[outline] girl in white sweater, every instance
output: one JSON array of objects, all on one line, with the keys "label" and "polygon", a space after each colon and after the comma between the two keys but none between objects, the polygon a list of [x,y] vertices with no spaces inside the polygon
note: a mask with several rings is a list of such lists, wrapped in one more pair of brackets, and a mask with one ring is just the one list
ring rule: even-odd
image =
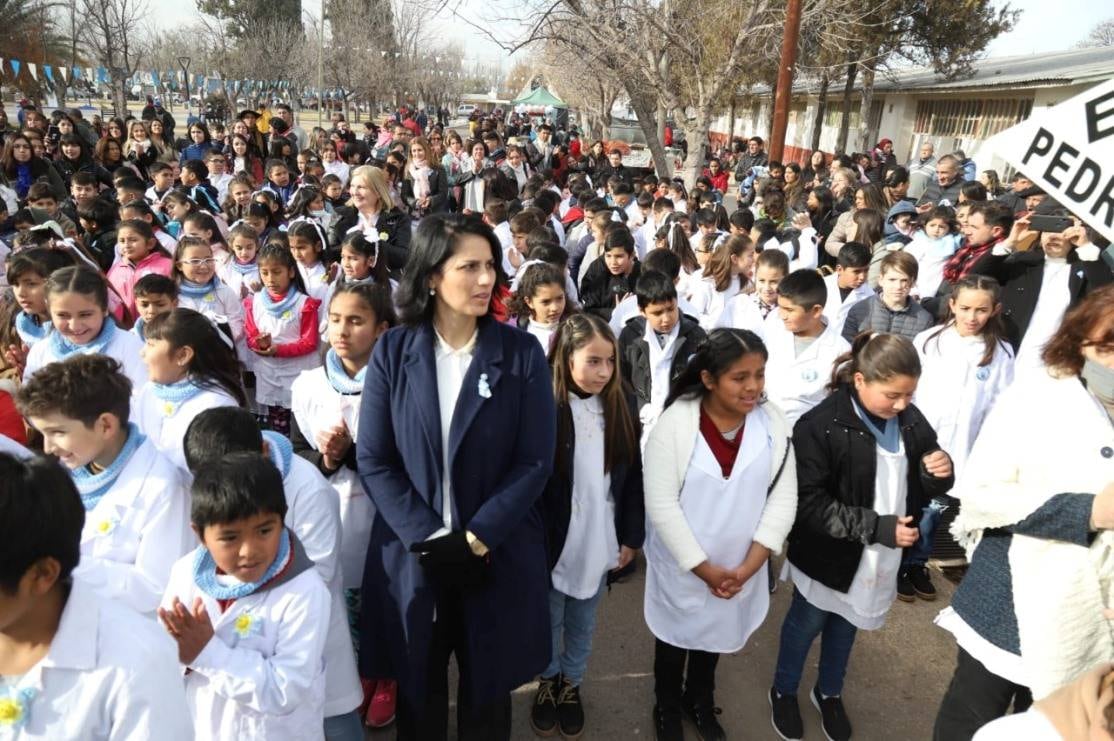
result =
[{"label": "girl in white sweater", "polygon": [[172,275],[179,287],[178,306],[195,310],[217,324],[225,326],[234,343],[238,346],[242,344],[244,336],[244,312],[239,293],[223,282],[217,273],[217,259],[209,242],[199,237],[184,236],[179,241],[174,254],[174,265]]},{"label": "girl in white sweater", "polygon": [[659,421],[650,435],[645,453],[645,503],[649,525],[645,545],[647,564],[644,616],[655,637],[655,725],[658,740],[682,739],[681,716],[686,713],[705,739],[723,739],[713,698],[714,674],[719,654],[739,651],[765,618],[769,604],[767,559],[781,549],[796,516],[796,468],[790,442],[791,431],[780,410],[762,399],[767,351],[758,336],[748,330],[716,329],[706,338],[674,385]]}]

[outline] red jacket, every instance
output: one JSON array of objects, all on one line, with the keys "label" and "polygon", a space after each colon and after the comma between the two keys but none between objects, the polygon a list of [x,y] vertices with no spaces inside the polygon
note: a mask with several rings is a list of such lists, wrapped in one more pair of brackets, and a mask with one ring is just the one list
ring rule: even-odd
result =
[{"label": "red jacket", "polygon": [[726,171],[722,169],[714,176],[709,169],[705,168],[702,173],[703,177],[708,177],[714,188],[722,193],[726,193],[728,186],[728,175]]}]

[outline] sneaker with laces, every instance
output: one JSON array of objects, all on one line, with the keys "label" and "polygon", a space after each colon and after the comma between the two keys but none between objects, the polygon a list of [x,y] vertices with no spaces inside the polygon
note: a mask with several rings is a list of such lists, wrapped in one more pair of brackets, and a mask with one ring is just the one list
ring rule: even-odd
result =
[{"label": "sneaker with laces", "polygon": [[656,741],[684,741],[684,734],[682,724],[682,714],[679,708],[656,706],[653,711],[653,716]]},{"label": "sneaker with laces", "polygon": [[897,598],[904,602],[913,602],[916,598],[916,593],[909,572],[909,567],[902,567],[898,573],[897,582]]},{"label": "sneaker with laces", "polygon": [[579,738],[583,731],[585,723],[585,717],[579,693],[579,687],[574,685],[566,678],[562,678],[561,686],[557,696],[556,705],[556,710],[559,730],[562,736],[569,741]]},{"label": "sneaker with laces", "polygon": [[685,716],[695,727],[701,741],[726,741],[726,734],[717,718],[722,712],[721,708],[715,707],[713,701],[697,702],[685,698],[682,702],[682,710]]},{"label": "sneaker with laces", "polygon": [[372,728],[381,728],[391,724],[395,719],[397,695],[397,682],[393,680],[379,680],[375,686],[375,691],[370,702],[364,724]]},{"label": "sneaker with laces", "polygon": [[768,695],[771,708],[771,722],[778,736],[786,741],[800,741],[803,737],[803,724],[796,695],[781,695],[776,689],[771,687]]},{"label": "sneaker with laces", "polygon": [[908,577],[911,581],[912,587],[917,597],[926,601],[934,601],[936,598],[936,590],[931,580],[927,566],[923,565],[911,566],[908,570]]},{"label": "sneaker with laces", "polygon": [[849,741],[852,734],[852,728],[840,696],[824,698],[820,693],[818,687],[814,687],[811,696],[812,703],[817,709],[821,716],[822,727],[828,741]]},{"label": "sneaker with laces", "polygon": [[538,736],[547,737],[555,735],[558,731],[558,720],[556,698],[556,692],[561,680],[560,674],[552,677],[540,677],[534,703],[531,710],[530,721],[531,727]]}]

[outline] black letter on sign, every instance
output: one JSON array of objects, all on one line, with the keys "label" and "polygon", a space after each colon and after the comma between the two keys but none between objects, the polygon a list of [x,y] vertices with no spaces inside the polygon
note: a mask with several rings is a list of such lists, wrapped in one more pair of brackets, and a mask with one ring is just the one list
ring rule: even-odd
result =
[{"label": "black letter on sign", "polygon": [[1057,188],[1062,188],[1062,183],[1052,174],[1058,169],[1068,170],[1069,163],[1065,161],[1064,155],[1067,154],[1073,159],[1079,154],[1078,150],[1066,143],[1061,143],[1045,171],[1044,176],[1045,180]]},{"label": "black letter on sign", "polygon": [[[1093,143],[1114,133],[1114,123],[1102,128],[1104,120],[1114,119],[1114,90],[1084,104],[1087,121],[1088,139],[1089,143]],[[1104,111],[1098,109],[1106,103],[1110,103]]]},{"label": "black letter on sign", "polygon": [[[1101,219],[1108,229],[1114,226],[1114,176],[1108,182],[1103,192],[1097,198],[1090,211],[1091,214]],[[1099,216],[1100,207],[1105,207],[1105,215]]]},{"label": "black letter on sign", "polygon": [[1054,138],[1051,133],[1042,127],[1038,129],[1028,150],[1022,160],[1022,165],[1027,164],[1031,155],[1035,154],[1043,156],[1049,153],[1054,142]]},{"label": "black letter on sign", "polygon": [[[1099,166],[1089,158],[1084,158],[1077,172],[1065,190],[1066,195],[1077,203],[1083,203],[1088,199],[1097,185],[1102,174]],[[1078,187],[1087,174],[1091,177],[1085,188]]]}]

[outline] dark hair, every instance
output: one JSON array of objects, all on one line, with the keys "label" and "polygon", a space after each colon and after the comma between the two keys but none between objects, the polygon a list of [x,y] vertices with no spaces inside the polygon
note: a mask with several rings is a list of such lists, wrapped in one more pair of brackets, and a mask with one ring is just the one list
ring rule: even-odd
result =
[{"label": "dark hair", "polygon": [[287,504],[281,474],[272,461],[257,450],[252,452],[236,452],[206,461],[206,465],[197,471],[191,489],[191,522],[201,535],[207,526],[235,522],[259,514],[276,514],[281,520],[287,514]]},{"label": "dark hair", "polygon": [[682,267],[681,261],[677,254],[667,249],[655,249],[650,251],[642,262],[642,271],[654,271],[664,274],[673,281],[679,278]]},{"label": "dark hair", "polygon": [[755,221],[754,213],[750,209],[740,208],[733,212],[729,218],[729,225],[745,232],[749,232],[753,228]]},{"label": "dark hair", "polygon": [[77,170],[71,177],[70,182],[71,186],[75,184],[83,186],[96,186],[98,181],[94,173],[82,170]]},{"label": "dark hair", "polygon": [[546,241],[531,247],[527,256],[531,260],[540,260],[563,269],[568,265],[568,252],[554,241]]},{"label": "dark hair", "polygon": [[762,266],[778,269],[784,275],[789,274],[789,267],[790,263],[788,255],[780,249],[773,249],[771,250],[764,250],[758,254],[756,261],[755,269]]},{"label": "dark hair", "polygon": [[198,180],[205,181],[208,177],[208,171],[204,163],[200,160],[187,160],[181,164],[181,171],[192,173]]},{"label": "dark hair", "polygon": [[120,180],[115,186],[117,190],[121,190],[130,191],[141,196],[145,193],[146,189],[145,183],[137,177],[133,176],[128,176]]},{"label": "dark hair", "polygon": [[77,215],[80,219],[94,223],[99,230],[106,231],[112,228],[118,221],[118,211],[112,204],[98,197],[86,205],[77,209]]},{"label": "dark hair", "polygon": [[225,247],[228,247],[225,239],[214,217],[207,212],[196,211],[186,216],[182,221],[183,228],[188,224],[195,226],[200,229],[205,230],[210,232],[209,242],[220,244]]},{"label": "dark hair", "polygon": [[651,270],[644,270],[636,282],[635,291],[637,303],[640,310],[644,310],[649,304],[676,301],[678,297],[676,287],[672,279],[663,273]]},{"label": "dark hair", "polygon": [[606,233],[602,253],[605,253],[617,248],[621,248],[629,255],[635,254],[635,242],[630,230],[623,225],[617,222],[612,222],[613,226],[611,226]]},{"label": "dark hair", "polygon": [[119,362],[107,356],[96,354],[76,354],[63,361],[50,363],[32,375],[17,393],[16,402],[22,414],[27,417],[40,417],[53,413],[79,421],[88,428],[103,414],[107,413],[117,417],[122,427],[128,423],[132,386],[131,381],[123,373]]},{"label": "dark hair", "polygon": [[650,250],[650,255],[660,252],[669,252],[677,257],[679,264],[678,271],[683,268],[687,272],[691,273],[696,271],[700,266],[690,240],[680,223],[680,216],[672,211],[655,234],[655,239],[663,239],[666,243],[667,250]]},{"label": "dark hair", "polygon": [[825,307],[827,299],[827,287],[823,279],[817,271],[809,269],[801,269],[789,273],[778,285],[778,296],[783,297],[808,311],[815,306]]},{"label": "dark hair", "polygon": [[193,356],[186,370],[190,380],[200,387],[215,390],[223,390],[241,406],[246,406],[247,400],[240,382],[241,365],[233,348],[220,337],[221,331],[208,318],[196,311],[186,308],[177,308],[168,313],[154,317],[144,326],[144,337],[148,340],[164,340],[175,350],[188,346],[193,350]]},{"label": "dark hair", "polygon": [[104,311],[108,312],[108,284],[103,274],[88,265],[80,264],[75,264],[56,271],[48,278],[45,291],[48,301],[52,295],[62,293],[71,292],[89,296]]},{"label": "dark hair", "polygon": [[292,271],[292,284],[300,293],[309,294],[296,261],[288,246],[284,246],[274,242],[269,241],[257,251],[256,264],[260,266],[266,261],[275,261]]},{"label": "dark hair", "polygon": [[[936,339],[949,328],[955,325],[955,316],[950,304],[958,299],[961,290],[976,290],[990,293],[993,307],[1000,305],[1001,286],[995,278],[977,274],[970,274],[957,281],[951,293],[944,322],[939,329],[926,339],[922,349],[927,352],[928,343]],[[993,359],[996,350],[999,345],[1005,346],[1005,330],[1000,311],[992,313],[983,329],[982,335],[985,345],[984,353],[979,363],[980,367],[988,365]]]},{"label": "dark hair", "polygon": [[40,559],[53,559],[59,563],[59,582],[66,583],[80,559],[80,544],[86,513],[70,473],[55,460],[41,456],[23,460],[5,453],[0,453],[0,593],[15,595],[24,576]]},{"label": "dark hair", "polygon": [[[346,236],[340,247],[340,252],[347,248],[365,258],[371,258],[375,261],[370,273],[373,283],[389,285],[389,278],[386,255],[380,260],[379,243],[369,241],[362,232],[356,231]],[[341,270],[338,274],[337,286],[345,285],[346,278]]]},{"label": "dark hair", "polygon": [[744,356],[753,353],[760,353],[764,360],[768,360],[768,350],[760,337],[751,330],[727,328],[719,328],[712,331],[698,346],[696,352],[689,360],[683,372],[672,383],[663,408],[667,408],[680,398],[702,398],[707,392],[701,374],[706,370],[713,378],[718,379],[737,361]]},{"label": "dark hair", "polygon": [[1014,214],[1006,205],[996,201],[973,202],[968,211],[968,218],[975,214],[981,214],[987,226],[992,227],[996,226],[1001,228],[1004,234],[1008,234],[1012,228],[1014,220]]},{"label": "dark hair", "polygon": [[900,375],[919,378],[921,374],[921,365],[919,357],[910,339],[896,334],[872,334],[864,331],[855,338],[850,351],[836,358],[833,364],[833,373],[827,389],[834,391],[842,384],[851,384],[856,373],[861,373],[867,383],[886,381]]},{"label": "dark hair", "polygon": [[960,188],[960,194],[964,196],[967,201],[977,202],[986,201],[988,197],[988,193],[986,187],[980,182],[976,180],[963,182]]},{"label": "dark hair", "polygon": [[955,218],[955,211],[951,207],[943,206],[936,206],[931,210],[922,215],[920,220],[922,227],[931,221],[936,220],[942,220],[948,225],[950,233],[955,234],[958,230],[958,225]]},{"label": "dark hair", "polygon": [[553,211],[561,202],[561,198],[557,193],[547,188],[539,192],[534,198],[532,205],[542,211],[548,220]]},{"label": "dark hair", "polygon": [[316,246],[319,259],[323,259],[324,253],[328,246],[325,231],[316,221],[303,220],[292,221],[289,225],[286,233],[288,239],[296,237],[300,239],[305,239],[312,245]]},{"label": "dark hair", "polygon": [[872,256],[872,252],[870,247],[858,241],[851,241],[845,243],[840,249],[836,259],[837,266],[845,268],[861,268],[868,267]]},{"label": "dark hair", "polygon": [[598,337],[611,343],[615,356],[615,367],[612,377],[598,395],[604,410],[604,473],[610,473],[616,464],[638,461],[639,449],[638,428],[628,405],[620,365],[620,347],[608,324],[596,315],[586,314],[572,314],[562,322],[555,335],[549,358],[553,380],[553,390],[557,408],[557,437],[555,470],[571,470],[566,442],[573,436],[573,422],[568,400],[570,394],[579,391],[572,377],[570,366],[573,353]]},{"label": "dark hair", "polygon": [[818,186],[811,189],[811,194],[817,201],[820,207],[816,216],[824,216],[830,213],[834,207],[835,199],[831,189],[825,186]]},{"label": "dark hair", "polygon": [[860,209],[854,212],[852,220],[856,226],[856,240],[868,246],[872,246],[882,239],[884,232],[884,212],[870,207]]},{"label": "dark hair", "polygon": [[177,299],[179,294],[178,285],[172,278],[156,273],[150,273],[137,280],[133,288],[133,295],[137,298],[153,295],[165,295],[173,299]]},{"label": "dark hair", "polygon": [[323,198],[323,193],[320,187],[308,185],[303,185],[297,189],[291,197],[286,209],[286,218],[310,217],[310,206],[317,198]]},{"label": "dark hair", "polygon": [[[1058,330],[1045,346],[1041,357],[1048,368],[1061,375],[1077,375],[1082,371],[1085,360],[1081,352],[1085,346],[1105,346],[1114,345],[1114,314],[1110,311],[1114,303],[1114,283],[1090,292],[1083,301],[1067,312]],[[1099,330],[1103,335],[1095,341],[1091,338]]]},{"label": "dark hair", "polygon": [[338,283],[329,299],[329,307],[339,295],[351,295],[356,296],[363,300],[367,307],[375,316],[377,322],[386,322],[389,328],[396,326],[398,322],[389,283],[354,283],[348,284]]},{"label": "dark hair", "polygon": [[[507,307],[509,313],[520,318],[531,316],[531,310],[526,299],[533,299],[540,287],[548,285],[557,285],[565,293],[565,277],[562,269],[547,262],[529,266],[523,273],[516,290]],[[566,300],[566,314],[571,306],[571,302]]]},{"label": "dark hair", "polygon": [[39,181],[32,184],[29,188],[24,201],[28,202],[37,201],[43,199],[48,199],[57,203],[58,199],[49,183]]},{"label": "dark hair", "polygon": [[190,472],[195,474],[213,460],[234,452],[258,452],[263,450],[263,438],[254,416],[244,409],[236,407],[214,407],[200,413],[190,422],[183,440],[184,457]]},{"label": "dark hair", "polygon": [[75,264],[75,257],[68,251],[40,247],[30,249],[14,254],[9,258],[6,271],[6,278],[8,283],[14,286],[24,275],[31,274],[37,275],[44,279],[48,279],[55,271]]},{"label": "dark hair", "polygon": [[430,280],[433,274],[441,270],[445,263],[454,253],[461,238],[471,235],[481,237],[487,241],[490,248],[495,277],[492,287],[492,302],[499,295],[506,281],[502,265],[502,248],[492,229],[481,221],[454,214],[430,214],[420,222],[412,240],[408,259],[402,274],[396,297],[402,324],[415,326],[431,319],[435,304],[430,295]]}]

